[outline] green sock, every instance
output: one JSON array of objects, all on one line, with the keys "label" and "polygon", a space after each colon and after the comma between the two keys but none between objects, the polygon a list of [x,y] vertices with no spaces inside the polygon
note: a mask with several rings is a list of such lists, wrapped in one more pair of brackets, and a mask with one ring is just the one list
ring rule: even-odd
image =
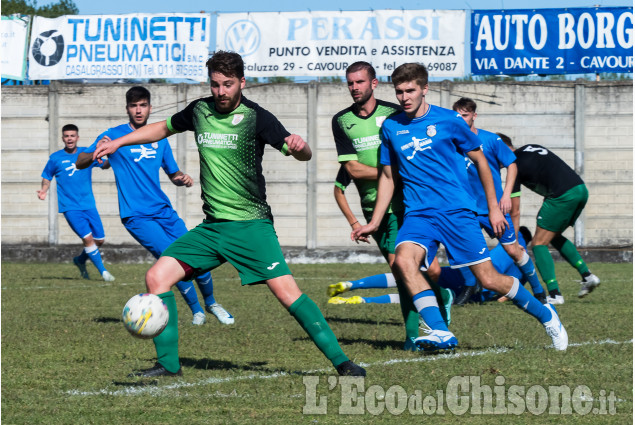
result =
[{"label": "green sock", "polygon": [[153,339],[157,355],[158,362],[169,372],[176,373],[180,368],[178,349],[178,342],[179,338],[178,331],[178,318],[176,302],[173,291],[169,291],[158,295],[168,307],[169,317],[168,323],[162,333]]},{"label": "green sock", "polygon": [[547,246],[545,245],[534,245],[532,249],[535,259],[535,265],[539,272],[549,291],[555,290],[559,290],[558,282],[557,282],[555,274],[555,264]]},{"label": "green sock", "polygon": [[561,235],[558,235],[553,239],[551,243],[559,252],[566,261],[578,271],[582,275],[588,272],[589,270],[586,264],[580,255],[575,246],[575,245],[566,238]]},{"label": "green sock", "polygon": [[345,361],[349,360],[342,350],[335,336],[317,305],[304,293],[288,308],[289,313],[293,316],[307,333],[314,343],[331,362],[336,367]]},{"label": "green sock", "polygon": [[400,299],[400,304],[402,315],[404,319],[406,334],[406,339],[419,337],[419,314],[414,306],[412,299],[406,288],[402,280],[396,280],[397,287]]}]

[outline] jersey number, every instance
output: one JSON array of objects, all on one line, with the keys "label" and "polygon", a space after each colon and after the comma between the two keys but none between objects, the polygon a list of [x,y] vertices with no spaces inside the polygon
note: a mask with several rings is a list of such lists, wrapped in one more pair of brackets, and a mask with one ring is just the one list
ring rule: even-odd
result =
[{"label": "jersey number", "polygon": [[527,146],[523,151],[530,152],[536,152],[541,155],[547,155],[548,152],[547,149],[540,147]]}]

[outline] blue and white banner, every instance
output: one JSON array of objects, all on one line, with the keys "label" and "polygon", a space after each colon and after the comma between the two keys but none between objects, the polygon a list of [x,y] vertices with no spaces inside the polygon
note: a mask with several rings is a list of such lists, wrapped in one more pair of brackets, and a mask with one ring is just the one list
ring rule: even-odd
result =
[{"label": "blue and white banner", "polygon": [[465,31],[465,11],[433,10],[379,10],[352,12],[339,11],[219,14],[217,21],[217,49],[235,51],[242,55],[246,65],[246,75],[254,77],[290,76],[344,76],[346,67],[356,61],[364,60],[373,64],[378,76],[390,75],[398,65],[408,62],[418,62],[427,66],[432,77],[459,77],[464,75]]},{"label": "blue and white banner", "polygon": [[33,22],[29,52],[29,79],[56,79],[183,78],[202,82],[208,80],[205,64],[209,56],[210,14],[164,14],[92,15],[68,15],[53,19],[36,17]]},{"label": "blue and white banner", "polygon": [[633,73],[633,9],[624,7],[594,8],[515,10],[496,11],[492,10],[476,10],[472,13],[471,36],[471,72],[476,75],[493,74],[555,74],[608,72],[617,73]]},{"label": "blue and white banner", "polygon": [[26,52],[29,16],[14,16],[9,17],[1,16],[0,35],[0,65],[2,78],[6,78],[18,80],[25,80],[26,74]]}]

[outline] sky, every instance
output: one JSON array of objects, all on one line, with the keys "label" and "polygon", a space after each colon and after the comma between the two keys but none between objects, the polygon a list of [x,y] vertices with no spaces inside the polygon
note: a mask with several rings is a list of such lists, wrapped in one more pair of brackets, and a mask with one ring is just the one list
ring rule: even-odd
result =
[{"label": "sky", "polygon": [[[598,5],[606,7],[613,6],[633,6],[633,2],[628,0],[533,0],[529,2],[525,0],[429,0],[425,1],[389,0],[322,0],[318,2],[311,0],[279,0],[275,1],[245,0],[235,3],[227,1],[223,2],[204,0],[187,0],[183,1],[165,0],[110,0],[105,2],[92,0],[74,0],[81,14],[112,14],[141,12],[146,13],[193,12],[205,11],[209,13],[256,12],[339,10],[354,11],[352,10],[407,9],[527,9],[528,2],[534,8],[591,7]],[[39,0],[39,6],[58,2],[54,1]]]}]

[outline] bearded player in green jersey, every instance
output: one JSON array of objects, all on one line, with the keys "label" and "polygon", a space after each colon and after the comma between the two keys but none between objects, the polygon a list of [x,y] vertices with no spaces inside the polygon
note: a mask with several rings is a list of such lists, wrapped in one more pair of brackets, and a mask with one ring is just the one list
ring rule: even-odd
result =
[{"label": "bearded player in green jersey", "polygon": [[167,248],[157,262],[146,274],[146,283],[148,291],[161,297],[168,307],[170,317],[166,329],[154,339],[158,360],[154,367],[138,372],[139,377],[181,375],[178,346],[177,310],[171,287],[177,282],[213,269],[227,261],[237,269],[243,285],[266,283],[274,295],[298,322],[341,375],[365,376],[365,370],[348,359],[316,304],[299,289],[286,263],[273,226],[271,210],[266,201],[265,182],[262,172],[262,158],[266,143],[299,161],[308,161],[313,156],[310,147],[300,136],[290,134],[271,113],[242,96],[242,90],[245,86],[244,64],[240,54],[218,50],[206,63],[210,79],[212,96],[194,101],[183,110],[167,120],[145,126],[121,138],[99,145],[93,157],[98,158],[111,153],[121,146],[151,142],[185,130],[194,131],[200,159],[200,176],[206,219]]}]

